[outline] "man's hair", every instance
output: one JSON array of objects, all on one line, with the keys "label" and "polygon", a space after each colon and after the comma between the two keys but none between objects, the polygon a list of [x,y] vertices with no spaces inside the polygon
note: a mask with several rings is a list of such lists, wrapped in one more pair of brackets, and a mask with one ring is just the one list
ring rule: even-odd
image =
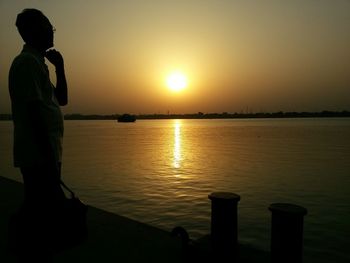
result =
[{"label": "man's hair", "polygon": [[17,15],[16,23],[16,27],[17,27],[20,34],[24,41],[26,41],[30,39],[44,20],[47,20],[46,16],[39,10],[30,8],[26,9],[25,8],[22,12]]}]

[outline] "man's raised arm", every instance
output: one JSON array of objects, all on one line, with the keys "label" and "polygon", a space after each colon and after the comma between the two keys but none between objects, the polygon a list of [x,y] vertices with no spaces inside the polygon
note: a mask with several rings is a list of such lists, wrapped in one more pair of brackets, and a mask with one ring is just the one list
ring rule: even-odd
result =
[{"label": "man's raised arm", "polygon": [[67,84],[65,74],[63,57],[62,56],[58,51],[54,50],[50,50],[46,52],[45,57],[55,66],[56,70],[56,77],[57,81],[55,91],[55,95],[58,101],[60,106],[64,106],[68,104],[68,97]]}]

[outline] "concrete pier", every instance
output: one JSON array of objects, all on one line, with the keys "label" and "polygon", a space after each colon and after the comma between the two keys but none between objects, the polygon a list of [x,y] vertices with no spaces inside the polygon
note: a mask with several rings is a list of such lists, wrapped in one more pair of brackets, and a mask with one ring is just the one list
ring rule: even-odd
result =
[{"label": "concrete pier", "polygon": [[[172,236],[170,232],[162,230],[152,226],[112,213],[90,206],[88,208],[88,223],[89,233],[88,240],[78,247],[63,252],[55,257],[54,263],[99,262],[107,263],[111,262],[148,262],[152,263],[163,262],[175,263],[180,262],[220,262],[217,255],[212,252],[212,239],[209,234],[204,236],[197,240],[190,240],[186,253],[184,253],[183,242],[179,237]],[[240,251],[239,262],[244,263],[265,263],[269,262],[269,252],[259,250],[247,244],[238,244],[238,249],[233,245],[237,243],[237,207],[237,203],[240,198],[238,195],[214,194],[211,197],[215,203],[214,206],[214,211],[219,211],[223,208],[231,212],[229,216],[231,219],[227,221],[220,221],[225,219],[219,217],[215,217],[214,224],[219,224],[213,229],[219,239],[226,240],[225,244],[230,244],[229,249],[233,248]],[[7,248],[8,222],[10,217],[18,208],[21,204],[23,199],[23,184],[0,176],[0,262],[13,263],[17,262],[14,255],[10,254]],[[229,237],[225,237],[225,234],[220,229],[220,222],[231,225]],[[236,205],[230,201],[231,197],[236,201]],[[220,199],[224,199],[222,207]],[[215,212],[213,214],[220,215]]]},{"label": "concrete pier", "polygon": [[[88,240],[83,244],[78,247],[63,252],[55,257],[54,263],[99,262],[107,263],[110,262],[147,262],[151,263],[164,262],[173,262],[171,263],[183,262],[181,251],[181,244],[180,240],[171,236],[170,232],[165,231],[130,219],[89,206],[88,209],[88,221],[89,233]],[[7,241],[8,221],[13,212],[17,210],[23,199],[23,184],[1,177],[0,177],[0,262],[12,263],[16,262],[16,258],[7,249]]]}]

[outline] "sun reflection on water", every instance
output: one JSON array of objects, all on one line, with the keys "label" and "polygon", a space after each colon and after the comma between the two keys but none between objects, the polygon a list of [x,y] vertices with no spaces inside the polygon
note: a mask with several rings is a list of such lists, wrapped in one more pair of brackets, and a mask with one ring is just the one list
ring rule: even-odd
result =
[{"label": "sun reflection on water", "polygon": [[173,160],[173,167],[177,169],[181,167],[182,154],[181,153],[181,121],[179,120],[175,120],[174,123],[174,141]]}]

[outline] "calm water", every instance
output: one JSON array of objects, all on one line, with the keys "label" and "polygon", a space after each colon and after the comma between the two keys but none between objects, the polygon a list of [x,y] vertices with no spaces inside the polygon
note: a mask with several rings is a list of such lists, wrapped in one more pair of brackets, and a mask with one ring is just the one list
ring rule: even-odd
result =
[{"label": "calm water", "polygon": [[[150,120],[133,123],[119,123],[112,121],[65,121],[65,129],[63,177],[87,203],[170,231],[174,226],[181,225],[188,230],[192,238],[197,238],[210,232],[210,203],[207,197],[212,191],[230,191],[241,195],[239,206],[239,241],[249,243],[265,250],[269,250],[270,238],[270,213],[267,208],[273,202],[289,202],[306,207],[309,212],[305,219],[304,241],[305,262],[350,262],[349,242],[350,234],[350,118],[332,119],[267,119],[243,120]],[[11,167],[12,122],[0,122],[0,175],[20,180],[19,172]]]}]

